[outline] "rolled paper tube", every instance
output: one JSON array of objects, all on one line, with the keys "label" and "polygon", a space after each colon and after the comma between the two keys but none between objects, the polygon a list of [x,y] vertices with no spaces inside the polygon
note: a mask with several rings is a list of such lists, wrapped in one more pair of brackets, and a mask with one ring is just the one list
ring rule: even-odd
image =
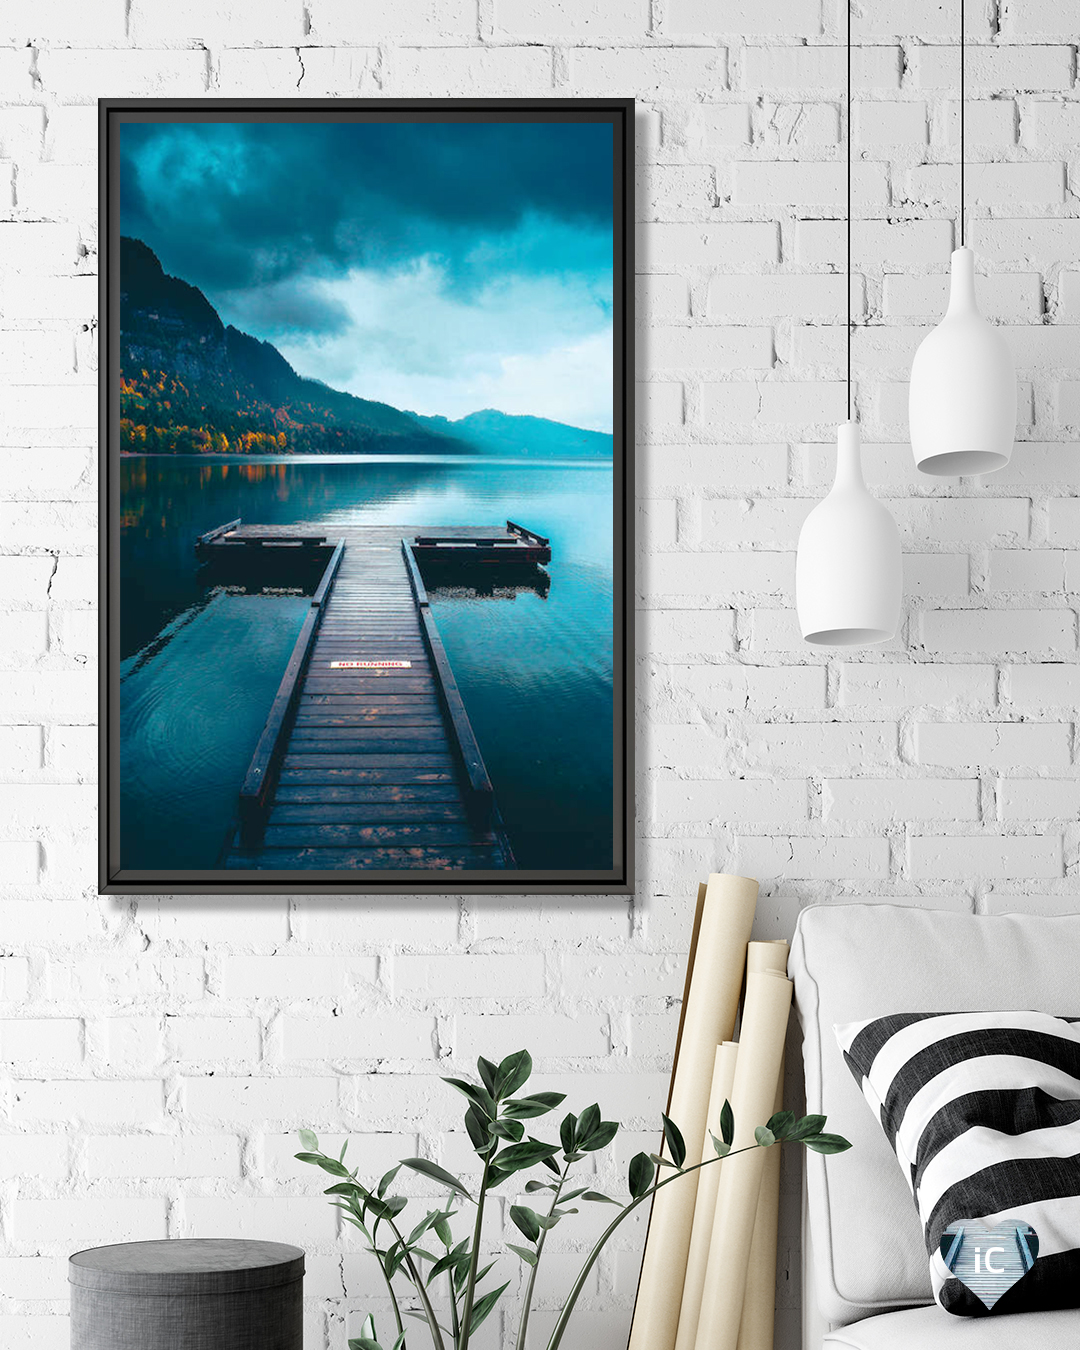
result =
[{"label": "rolled paper tube", "polygon": [[[716,1210],[721,1166],[710,1166],[699,1174],[698,1191],[675,1350],[694,1350]],[[749,942],[747,950],[747,975],[766,972],[783,973],[786,969],[788,946],[786,940]],[[733,1079],[728,1078],[718,1104],[710,1100],[709,1117],[710,1125],[719,1138],[719,1113],[724,1101],[732,1096]],[[702,1160],[717,1156],[707,1135],[702,1152]],[[723,1047],[717,1051],[717,1065],[719,1069]],[[734,1069],[735,1057],[734,1053],[730,1057],[730,1069]],[[714,1097],[719,1086],[714,1076]]]},{"label": "rolled paper tube", "polygon": [[[679,1333],[675,1340],[675,1350],[694,1350],[711,1241],[721,1170],[720,1166],[711,1166],[698,1175],[698,1202],[694,1209],[694,1227],[690,1237],[690,1252],[686,1264],[686,1279],[683,1283],[683,1302],[679,1314]],[[787,972],[787,942],[779,938],[769,942],[751,942],[747,949],[747,975],[760,975],[764,970],[782,974]],[[732,1080],[729,1079],[717,1108],[709,1102],[709,1123],[715,1134],[720,1135],[720,1111],[725,1099],[732,1095]],[[701,1161],[715,1157],[712,1140],[706,1135]],[[776,1250],[772,1256],[771,1289],[776,1283]],[[717,1050],[717,1065],[720,1065],[720,1050]],[[734,1070],[734,1053],[729,1066]],[[757,1221],[754,1235],[757,1242]],[[768,1173],[770,1157],[765,1167]]]},{"label": "rolled paper tube", "polygon": [[732,1100],[735,1123],[734,1151],[747,1147],[751,1151],[720,1163],[721,1175],[702,1302],[696,1334],[695,1350],[737,1350],[749,1258],[767,1149],[755,1147],[754,1128],[765,1123],[772,1111],[782,1059],[793,985],[786,977],[769,970],[748,975]]},{"label": "rolled paper tube", "polygon": [[[774,1334],[779,1201],[782,1145],[776,1144],[766,1150],[750,1252],[737,1350],[773,1350]],[[774,1104],[774,1113],[783,1109],[784,1068],[782,1060]]]},{"label": "rolled paper tube", "polygon": [[[702,905],[692,968],[687,982],[677,1059],[674,1067],[668,1113],[683,1135],[689,1160],[699,1158],[705,1137],[707,1113],[717,1045],[732,1036],[759,884],[752,879],[715,873],[709,879]],[[654,1197],[629,1342],[629,1350],[674,1350],[692,1227],[699,1172],[693,1172],[659,1191]]]},{"label": "rolled paper tube", "polygon": [[786,975],[789,948],[787,940],[781,940],[755,941],[748,943],[747,958],[747,974],[758,973],[769,970]]},{"label": "rolled paper tube", "polygon": [[[707,1132],[698,1162],[714,1161],[698,1173],[698,1184],[675,1350],[693,1350],[700,1305],[705,1279],[721,1169],[712,1140]],[[720,1138],[720,1117],[724,1103],[731,1097],[738,1051],[738,1044],[728,1041],[717,1047],[708,1110],[708,1130]]]}]

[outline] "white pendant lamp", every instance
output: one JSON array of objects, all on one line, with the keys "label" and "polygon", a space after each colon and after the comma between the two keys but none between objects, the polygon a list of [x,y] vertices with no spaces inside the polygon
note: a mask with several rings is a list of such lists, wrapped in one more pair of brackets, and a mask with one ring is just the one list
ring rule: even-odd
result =
[{"label": "white pendant lamp", "polygon": [[837,427],[836,479],[829,495],[812,510],[800,531],[796,567],[796,606],[803,640],[816,645],[855,646],[890,641],[898,628],[902,596],[902,565],[899,533],[890,512],[869,493],[862,475],[860,430],[853,416],[851,361],[851,115],[851,24],[849,4],[847,24],[848,79],[847,84],[848,139],[847,150],[847,395],[849,420]]},{"label": "white pendant lamp", "polygon": [[1017,405],[1016,375],[1011,353],[1001,334],[980,315],[975,299],[973,251],[965,246],[964,58],[966,49],[963,10],[961,4],[960,153],[960,247],[953,252],[949,303],[944,319],[920,344],[913,362],[909,387],[909,431],[916,467],[927,475],[951,477],[985,474],[1008,465],[1014,442]]},{"label": "white pendant lamp", "polygon": [[864,482],[861,465],[861,439],[858,424],[851,419],[837,427],[837,474],[830,494],[808,515],[800,533],[796,566],[796,603],[803,640],[816,645],[865,645],[892,640],[898,627],[902,594],[901,544],[898,529],[889,511],[871,495]]}]

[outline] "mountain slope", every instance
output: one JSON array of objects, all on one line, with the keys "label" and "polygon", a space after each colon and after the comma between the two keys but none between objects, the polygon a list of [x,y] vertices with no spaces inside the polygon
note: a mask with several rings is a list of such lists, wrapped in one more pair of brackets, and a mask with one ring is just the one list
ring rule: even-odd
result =
[{"label": "mountain slope", "polygon": [[299,375],[274,346],[224,324],[200,290],[165,273],[153,252],[138,239],[121,239],[121,449],[164,452],[214,451],[365,453],[464,453],[471,448],[388,405],[355,397]]}]

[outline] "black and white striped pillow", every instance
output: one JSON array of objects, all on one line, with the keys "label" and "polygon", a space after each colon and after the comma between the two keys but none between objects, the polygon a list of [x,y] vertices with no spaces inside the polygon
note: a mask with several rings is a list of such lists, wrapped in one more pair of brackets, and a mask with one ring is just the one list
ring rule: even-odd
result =
[{"label": "black and white striped pillow", "polygon": [[993,1314],[1080,1306],[1080,1027],[1075,1020],[1031,1012],[985,1013],[898,1014],[834,1028],[845,1059],[896,1152],[923,1225],[935,1295],[946,1311],[965,1316],[987,1316],[988,1308],[949,1270],[940,1248],[945,1230],[956,1221],[978,1221],[989,1229],[1006,1220],[1025,1220],[1038,1234],[1038,1257],[1025,1275],[992,1305]]}]

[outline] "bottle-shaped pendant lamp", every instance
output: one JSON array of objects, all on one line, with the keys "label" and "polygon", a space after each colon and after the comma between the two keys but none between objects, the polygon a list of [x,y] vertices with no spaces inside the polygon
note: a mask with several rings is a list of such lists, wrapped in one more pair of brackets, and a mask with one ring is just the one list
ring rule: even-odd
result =
[{"label": "bottle-shaped pendant lamp", "polygon": [[868,491],[862,474],[860,430],[855,421],[838,425],[836,475],[831,491],[806,518],[799,537],[796,567],[796,603],[803,640],[816,645],[864,645],[888,641],[896,634],[902,597],[902,567],[900,535],[889,511]]},{"label": "bottle-shaped pendant lamp", "polygon": [[798,618],[804,641],[817,645],[856,646],[890,641],[897,631],[902,599],[902,560],[899,533],[890,512],[867,489],[862,472],[860,431],[853,414],[852,380],[851,245],[852,220],[851,191],[851,19],[849,3],[847,18],[847,348],[847,382],[848,420],[837,428],[836,477],[830,493],[813,509],[802,526],[798,544],[795,587]]},{"label": "bottle-shaped pendant lamp", "polygon": [[1016,377],[1012,356],[1004,339],[980,314],[975,299],[974,252],[965,246],[953,251],[949,305],[942,321],[921,343],[913,361],[909,389],[909,431],[916,465],[924,474],[950,477],[988,473],[1006,466],[1011,458],[1017,411]]},{"label": "bottle-shaped pendant lamp", "polygon": [[960,247],[953,251],[949,303],[944,319],[920,344],[913,362],[909,386],[909,434],[917,468],[928,475],[949,477],[985,474],[1004,467],[1010,461],[1015,435],[1017,394],[1015,368],[1009,348],[999,332],[980,315],[975,298],[975,258],[966,244],[965,179],[965,37],[964,4],[960,1],[960,204],[959,219]]}]

